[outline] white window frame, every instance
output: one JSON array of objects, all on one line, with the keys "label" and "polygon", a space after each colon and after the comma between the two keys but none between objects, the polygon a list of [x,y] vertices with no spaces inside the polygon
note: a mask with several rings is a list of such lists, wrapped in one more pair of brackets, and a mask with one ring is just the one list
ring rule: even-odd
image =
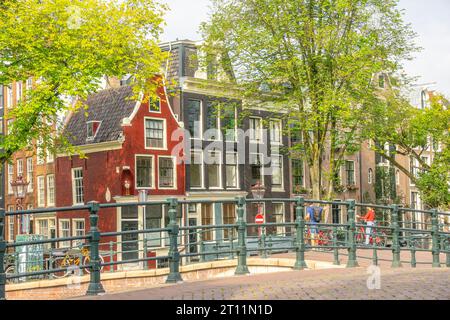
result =
[{"label": "white window frame", "polygon": [[[27,179],[29,183],[27,189],[27,193],[29,193],[33,192],[34,188],[34,176],[33,174],[34,170],[33,157],[28,157],[27,159],[26,157],[27,175]],[[30,164],[31,162],[31,166]]]},{"label": "white window frame", "polygon": [[397,169],[396,172],[396,185],[399,186],[400,186],[400,170]]},{"label": "white window frame", "polygon": [[156,99],[158,101],[159,105],[159,111],[151,110],[152,101],[155,100],[155,98],[151,97],[150,96],[148,103],[149,107],[148,109],[150,113],[156,113],[161,114],[162,105],[161,100],[161,99],[162,98],[158,97]]},{"label": "white window frame", "polygon": [[[143,126],[144,134],[144,146],[146,150],[167,150],[167,134],[168,136],[167,129],[167,121],[165,118],[149,117],[144,117],[144,128]],[[162,121],[163,123],[163,147],[159,148],[151,147],[147,146],[147,137],[146,124],[147,120],[151,120]]]},{"label": "white window frame", "polygon": [[[270,119],[269,125],[270,127],[270,141],[271,145],[283,145],[283,141],[282,126],[282,120],[280,119]],[[273,125],[277,122],[279,126],[278,131],[278,137],[279,141],[274,140],[272,139],[274,136],[274,131]]]},{"label": "white window frame", "polygon": [[[83,205],[84,203],[84,187],[85,189],[84,182],[84,174],[83,169],[82,167],[78,167],[76,168],[72,168],[72,191],[72,195],[73,205]],[[77,202],[77,191],[75,177],[75,171],[78,171],[76,170],[81,170],[82,174],[82,179],[81,177],[82,185],[82,194],[83,202]]]},{"label": "white window frame", "polygon": [[[223,160],[222,156],[223,156],[222,152],[219,150],[208,150],[208,154],[209,153],[215,152],[213,153],[218,153],[219,163],[214,165],[218,165],[219,182],[219,186],[217,186],[211,187],[211,186],[208,178],[208,189],[213,190],[219,190],[223,189],[223,180],[222,176]],[[214,164],[206,164],[207,168],[206,171],[208,171],[208,166]],[[208,174],[208,172],[205,173]]]},{"label": "white window frame", "polygon": [[36,143],[36,151],[37,165],[44,165],[45,163],[45,158],[43,154],[43,150],[42,145],[43,143],[42,138],[38,138],[37,142]]},{"label": "white window frame", "polygon": [[[87,141],[91,141],[94,140],[98,133],[102,124],[102,121],[97,121],[91,120],[93,121],[87,121],[86,124],[86,139]],[[94,134],[93,136],[89,136],[89,126],[92,125],[92,132],[93,130],[93,125],[94,123],[98,123],[98,126],[96,131],[92,133]]]},{"label": "white window frame", "polygon": [[10,195],[14,193],[12,188],[11,183],[13,183],[14,179],[14,165],[12,164],[8,164],[8,173],[7,180],[8,194]]},{"label": "white window frame", "polygon": [[[69,219],[59,219],[58,222],[58,236],[59,238],[70,237],[71,235],[71,220]],[[62,248],[67,248],[71,246],[71,242],[69,241],[63,241],[59,242],[59,247]],[[62,226],[64,222],[67,222],[69,226],[69,228],[67,229],[63,229]],[[63,235],[63,231],[68,231],[67,236]]]},{"label": "white window frame", "polygon": [[[71,230],[72,234],[73,237],[82,236],[86,235],[86,219],[82,218],[76,218],[72,219],[72,226]],[[79,231],[82,229],[77,229],[77,224],[78,222],[82,222],[84,224],[84,228],[82,230],[82,234],[77,234],[77,231]],[[82,243],[85,241],[81,240],[75,240],[78,244]]]},{"label": "white window frame", "polygon": [[238,190],[240,189],[239,168],[239,156],[238,152],[231,151],[227,151],[225,157],[225,161],[226,159],[227,154],[235,154],[236,156],[236,165],[235,163],[236,169],[236,185],[233,187],[231,187],[227,186],[227,174],[226,169],[228,165],[227,162],[224,164],[225,168],[225,182],[224,187],[229,190]]},{"label": "white window frame", "polygon": [[33,89],[33,80],[31,77],[27,79],[26,82],[26,91],[29,91]]},{"label": "white window frame", "polygon": [[[250,142],[255,143],[262,143],[263,141],[263,127],[262,118],[260,117],[252,116],[250,117],[249,118],[249,122],[250,138]],[[252,120],[258,120],[260,128],[259,129],[259,130],[253,128],[252,129],[251,123],[252,125]],[[252,130],[255,132],[254,135],[256,139],[253,139],[252,134],[251,135]]]},{"label": "white window frame", "polygon": [[5,94],[6,103],[6,107],[8,108],[12,108],[13,106],[13,88],[12,84],[10,84],[5,86],[6,90],[6,96]]},{"label": "white window frame", "polygon": [[[136,154],[135,157],[135,189],[138,190],[155,190],[156,188],[156,182],[155,176],[156,178],[155,156],[154,155],[142,154]],[[152,182],[152,187],[148,188],[149,187],[138,187],[137,184],[137,160],[138,156],[140,158],[151,158],[152,164],[152,178],[151,176]]]},{"label": "white window frame", "polygon": [[21,176],[24,180],[26,180],[26,176],[25,178],[23,174],[24,174],[23,159],[21,158],[22,159],[17,159],[17,177]]},{"label": "white window frame", "polygon": [[[163,190],[173,190],[177,189],[177,164],[176,157],[174,156],[158,156],[158,165],[157,169],[158,175],[158,189]],[[171,159],[173,164],[173,179],[174,179],[173,183],[173,187],[161,187],[160,182],[160,159],[163,159],[161,158],[170,159]]]},{"label": "white window frame", "polygon": [[[282,217],[281,222],[274,221],[277,223],[285,223],[285,203],[281,202],[273,202],[273,205],[281,205],[282,209],[282,213],[281,215],[277,214],[274,213],[275,216],[280,216]],[[284,226],[276,226],[276,230],[277,236],[285,236],[286,231],[286,227]],[[275,213],[275,210],[274,211]],[[275,219],[276,221],[276,218]]]},{"label": "white window frame", "polygon": [[346,180],[345,182],[347,186],[348,184],[348,174],[346,164],[348,162],[352,162],[353,164],[353,181],[355,186],[356,184],[356,167],[355,163],[356,164],[354,160],[345,160],[344,166],[346,177],[345,176]]},{"label": "white window frame", "polygon": [[[200,168],[201,180],[201,185],[199,188],[198,186],[189,188],[193,190],[198,189],[204,189],[205,186],[204,181],[205,172],[204,171],[204,157],[203,150],[197,149],[192,149],[191,152],[190,156],[192,160],[192,153],[199,153],[201,158]],[[192,166],[192,163],[191,164]]]},{"label": "white window frame", "polygon": [[368,184],[371,184],[369,185],[373,184],[373,169],[371,168],[369,168],[368,173]]},{"label": "white window frame", "polygon": [[23,93],[23,85],[21,81],[16,81],[16,102],[17,104],[21,101]]},{"label": "white window frame", "polygon": [[272,154],[271,157],[271,162],[273,158],[274,157],[278,157],[280,160],[280,170],[281,186],[275,186],[274,188],[273,181],[273,170],[272,173],[272,190],[275,191],[284,191],[284,159],[283,155],[279,154]]},{"label": "white window frame", "polygon": [[[37,176],[37,206],[41,208],[44,207],[45,207],[46,196],[45,187],[45,176],[43,175],[39,175],[41,176]],[[42,190],[42,194],[41,192]],[[42,199],[41,197],[42,195]]]},{"label": "white window frame", "polygon": [[[49,174],[46,176],[47,184],[47,206],[55,206],[55,175],[53,174]],[[53,179],[53,185],[50,184],[51,178]],[[53,200],[51,200],[51,195],[53,194]],[[53,190],[53,193],[50,191]]]}]

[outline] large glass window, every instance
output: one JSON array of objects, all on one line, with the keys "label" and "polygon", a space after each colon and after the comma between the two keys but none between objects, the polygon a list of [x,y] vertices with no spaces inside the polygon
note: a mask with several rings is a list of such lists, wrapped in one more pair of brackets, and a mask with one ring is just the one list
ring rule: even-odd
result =
[{"label": "large glass window", "polygon": [[18,159],[17,162],[17,177],[22,177],[25,181],[25,177],[23,175],[23,159]]},{"label": "large glass window", "polygon": [[147,119],[145,120],[146,128],[145,134],[146,142],[146,147],[149,148],[164,148],[164,121],[162,120],[151,119]]},{"label": "large glass window", "polygon": [[191,154],[190,175],[190,183],[191,187],[197,188],[201,188],[203,184],[202,181],[202,174],[203,162],[202,151],[192,151]]},{"label": "large glass window", "polygon": [[263,166],[262,155],[260,154],[255,154],[251,153],[250,155],[251,173],[251,185],[253,186],[257,184],[258,182],[262,184],[264,184],[263,177]]},{"label": "large glass window", "polygon": [[[275,219],[275,223],[283,223],[285,222],[284,211],[284,204],[282,203],[273,203],[273,208]],[[276,229],[276,234],[279,236],[285,236],[285,227],[283,226],[277,226]]]},{"label": "large glass window", "polygon": [[270,137],[271,143],[276,144],[281,144],[282,142],[282,124],[281,120],[271,120],[270,123]]},{"label": "large glass window", "polygon": [[12,164],[8,164],[8,177],[7,182],[8,194],[13,194],[13,189],[11,185],[12,182],[13,184],[14,176],[14,166]]},{"label": "large glass window", "polygon": [[136,180],[137,188],[152,188],[153,186],[153,167],[152,169],[153,158],[151,157],[143,157],[141,156],[136,158]]},{"label": "large glass window", "polygon": [[235,141],[237,136],[236,135],[237,124],[236,113],[236,107],[233,105],[226,105],[222,108],[221,123],[221,128],[223,131],[224,136],[226,141]]},{"label": "large glass window", "polygon": [[280,155],[272,155],[272,186],[275,188],[282,188],[283,184],[283,157]]},{"label": "large glass window", "polygon": [[175,184],[174,179],[175,181],[174,170],[174,159],[172,158],[160,157],[159,160],[159,186],[163,188],[170,188],[174,187]]},{"label": "large glass window", "polygon": [[258,141],[258,142],[262,140],[262,119],[260,118],[249,118],[250,124],[249,122],[249,126],[250,140],[253,141]]},{"label": "large glass window", "polygon": [[217,151],[210,151],[209,154],[209,158],[207,166],[208,179],[209,187],[212,188],[220,188],[221,186],[221,181],[220,177],[221,173],[220,167],[221,159],[221,153]]},{"label": "large glass window", "polygon": [[[70,237],[70,220],[66,219],[63,219],[59,220],[59,237],[62,238],[66,238]],[[69,248],[70,246],[70,241],[64,241],[60,242],[60,248]]]},{"label": "large glass window", "polygon": [[208,138],[211,140],[217,140],[219,137],[219,109],[216,103],[212,102],[208,102],[207,112],[206,117],[206,129],[209,130]]},{"label": "large glass window", "polygon": [[73,190],[74,204],[83,204],[84,202],[84,192],[83,177],[83,173],[82,168],[75,168],[77,169],[73,169],[73,178],[72,176],[73,182],[72,180],[73,186]]},{"label": "large glass window", "polygon": [[226,187],[229,188],[237,188],[238,186],[238,166],[237,153],[233,152],[228,152],[226,155]]},{"label": "large glass window", "polygon": [[347,185],[355,185],[355,170],[354,161],[346,161],[345,163],[346,169]]},{"label": "large glass window", "polygon": [[304,176],[303,165],[303,161],[298,159],[294,159],[293,161],[292,159],[292,165],[293,185],[294,193],[298,193],[299,189],[304,186]]},{"label": "large glass window", "polygon": [[188,129],[192,138],[201,138],[202,134],[201,112],[201,101],[197,100],[188,100],[187,112],[188,114],[188,125],[189,125]]}]

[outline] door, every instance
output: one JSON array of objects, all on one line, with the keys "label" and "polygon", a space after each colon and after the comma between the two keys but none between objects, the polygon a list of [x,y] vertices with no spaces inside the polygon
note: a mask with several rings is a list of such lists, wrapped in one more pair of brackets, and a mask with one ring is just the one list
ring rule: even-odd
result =
[{"label": "door", "polygon": [[[121,240],[121,246],[122,260],[128,260],[139,259],[139,235],[136,233],[132,234],[126,234],[122,235]],[[121,231],[134,231],[139,230],[138,209],[137,205],[130,207],[121,207]]]}]

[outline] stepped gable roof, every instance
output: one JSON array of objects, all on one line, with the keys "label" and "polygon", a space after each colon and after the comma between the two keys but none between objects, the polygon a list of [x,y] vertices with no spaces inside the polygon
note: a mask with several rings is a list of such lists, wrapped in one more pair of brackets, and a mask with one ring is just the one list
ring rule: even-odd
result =
[{"label": "stepped gable roof", "polygon": [[[86,100],[87,109],[81,108],[72,114],[66,126],[64,131],[71,143],[76,146],[106,142],[118,140],[122,135],[122,128],[121,126],[123,118],[129,117],[132,113],[136,105],[136,101],[132,100],[133,92],[131,86],[120,86],[122,87],[106,89],[91,95]],[[87,123],[90,121],[100,121],[101,123],[93,140],[87,140]]]}]

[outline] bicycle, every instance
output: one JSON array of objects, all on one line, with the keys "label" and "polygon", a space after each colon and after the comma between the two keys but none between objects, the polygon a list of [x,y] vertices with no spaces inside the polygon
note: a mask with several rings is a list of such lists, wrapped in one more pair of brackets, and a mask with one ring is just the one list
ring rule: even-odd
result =
[{"label": "bicycle", "polygon": [[[58,279],[66,277],[73,273],[70,267],[74,266],[76,267],[89,265],[90,261],[90,250],[86,247],[81,247],[80,251],[74,250],[68,250],[62,253],[62,256],[55,254],[57,257],[53,260],[53,264],[52,269],[63,269],[53,273],[53,277]],[[104,260],[103,256],[99,255],[100,261],[102,265],[100,271],[103,271],[103,266]],[[91,273],[89,268],[84,268],[84,270],[87,274]]]},{"label": "bicycle", "polygon": [[[386,245],[387,239],[387,235],[383,230],[379,231],[376,224],[374,224],[374,225],[369,228],[371,228],[371,232],[369,238],[369,245],[372,246],[374,245],[374,239],[375,241],[375,245],[379,247],[383,247]],[[367,226],[360,226],[358,232],[356,236],[356,243],[361,244],[365,243],[366,234],[366,230]]]},{"label": "bicycle", "polygon": [[[326,231],[319,229],[316,237],[317,245],[320,246],[324,246],[328,248],[323,248],[323,249],[328,250],[332,250],[332,248],[329,248],[327,246],[333,245],[333,241],[332,230],[326,230]],[[308,228],[305,232],[305,240],[312,240],[311,235],[311,228]]]}]

